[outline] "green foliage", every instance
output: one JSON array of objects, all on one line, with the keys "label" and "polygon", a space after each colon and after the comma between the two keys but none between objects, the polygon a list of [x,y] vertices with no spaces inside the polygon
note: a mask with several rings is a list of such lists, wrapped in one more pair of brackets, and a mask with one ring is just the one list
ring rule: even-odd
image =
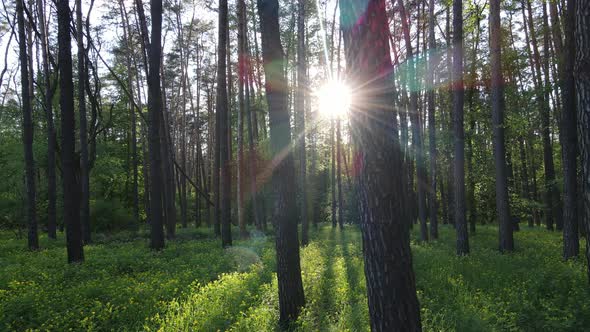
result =
[{"label": "green foliage", "polygon": [[[150,252],[146,247],[147,233],[119,233],[106,237],[97,236],[97,244],[86,247],[87,263],[67,266],[62,242],[41,241],[43,250],[33,253],[26,251],[23,240],[15,240],[10,233],[0,233],[0,330],[45,329],[49,330],[186,331],[276,331],[279,316],[273,238],[255,232],[248,241],[237,241],[234,247],[224,250],[207,229],[180,229],[176,240],[160,253]],[[497,252],[497,229],[490,226],[478,227],[478,233],[471,238],[472,254],[466,257],[456,257],[454,253],[454,229],[443,225],[440,240],[425,244],[413,242],[414,263],[424,331],[581,331],[590,325],[590,291],[586,286],[585,263],[582,259],[565,262],[561,260],[561,237],[556,233],[526,228],[516,234],[517,252],[503,256]],[[300,317],[290,328],[295,331],[368,331],[368,314],[360,232],[354,227],[346,227],[344,231],[323,227],[312,234],[312,242],[301,250],[301,265],[307,303]],[[417,239],[417,230],[411,235]]]},{"label": "green foliage", "polygon": [[120,231],[126,229],[135,229],[133,217],[130,210],[122,206],[119,200],[110,200],[98,199],[91,202],[90,217],[91,226],[94,232],[107,232]]}]

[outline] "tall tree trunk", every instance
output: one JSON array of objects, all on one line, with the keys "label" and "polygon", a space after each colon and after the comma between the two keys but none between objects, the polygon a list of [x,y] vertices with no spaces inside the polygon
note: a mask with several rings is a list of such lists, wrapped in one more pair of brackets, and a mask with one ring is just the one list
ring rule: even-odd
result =
[{"label": "tall tree trunk", "polygon": [[229,159],[230,149],[229,145],[230,143],[228,132],[229,124],[229,115],[227,83],[226,77],[227,71],[226,64],[228,59],[226,54],[228,41],[228,7],[227,0],[220,0],[219,3],[218,62],[217,77],[217,111],[219,114],[219,132],[218,139],[220,160],[219,161],[220,170],[219,183],[220,200],[219,203],[222,247],[232,246],[231,229],[231,212],[230,199],[231,195],[230,170],[230,163]]},{"label": "tall tree trunk", "polygon": [[[137,225],[139,218],[139,205],[138,182],[138,169],[137,146],[137,130],[134,95],[133,69],[131,59],[133,47],[130,37],[130,27],[127,12],[123,1],[119,0],[119,4],[121,15],[121,19],[123,27],[123,33],[126,51],[127,81],[127,87],[129,94],[129,105],[131,125],[131,151],[133,186],[132,191],[134,224]],[[142,112],[139,108],[138,112]]]},{"label": "tall tree trunk", "polygon": [[366,6],[358,7],[351,0],[342,0],[340,22],[343,27],[345,50],[349,79],[355,82],[351,121],[352,128],[358,151],[354,163],[360,166],[359,175],[362,236],[371,330],[376,331],[421,331],[421,324],[409,243],[409,222],[404,219],[403,209],[408,200],[403,189],[404,177],[396,175],[391,169],[404,171],[402,156],[392,120],[392,97],[388,75],[382,75],[391,72],[392,67],[388,43],[388,24],[384,0],[369,0]]},{"label": "tall tree trunk", "polygon": [[270,128],[270,139],[272,160],[279,160],[272,171],[272,184],[274,192],[274,210],[276,251],[277,257],[277,272],[279,299],[280,324],[285,327],[288,323],[296,320],[305,302],[301,274],[298,236],[297,227],[297,206],[295,200],[296,193],[294,179],[295,172],[293,155],[290,149],[291,141],[291,131],[287,103],[288,83],[284,75],[285,62],[280,38],[279,17],[279,4],[277,0],[257,0],[260,19],[262,42],[262,53],[264,61],[265,83],[266,96],[269,108]]},{"label": "tall tree trunk", "polygon": [[542,74],[540,56],[537,43],[537,39],[534,27],[530,0],[524,0],[522,5],[526,5],[528,12],[528,29],[530,34],[530,38],[533,50],[533,60],[534,66],[532,70],[536,71],[535,87],[537,102],[539,107],[541,122],[541,131],[543,150],[545,185],[544,197],[546,226],[548,229],[553,230],[556,218],[560,218],[557,208],[558,208],[555,198],[559,195],[555,192],[557,190],[555,182],[555,172],[554,167],[550,133],[550,114],[549,103],[544,92],[544,88],[541,76]]},{"label": "tall tree trunk", "polygon": [[244,199],[244,173],[245,169],[244,154],[244,121],[248,108],[249,100],[245,97],[248,87],[247,83],[248,79],[248,72],[247,65],[248,57],[246,45],[246,40],[247,36],[246,25],[245,4],[244,0],[238,0],[238,62],[238,101],[239,105],[238,116],[238,138],[237,169],[237,207],[238,223],[240,231],[240,237],[244,238],[248,237],[248,233],[246,227]]},{"label": "tall tree trunk", "polygon": [[24,8],[24,0],[17,0],[16,7],[18,24],[19,46],[19,57],[21,69],[21,83],[23,122],[23,142],[25,162],[25,176],[27,199],[26,198],[27,205],[26,209],[28,228],[28,248],[31,250],[37,250],[39,246],[37,226],[35,176],[35,165],[33,151],[33,125],[31,100],[33,96],[30,93],[30,83],[29,70],[34,70],[29,65],[28,56],[33,56],[27,53],[27,37],[25,29]]},{"label": "tall tree trunk", "polygon": [[468,93],[469,125],[469,137],[467,141],[468,149],[467,155],[468,181],[469,190],[468,191],[469,198],[467,201],[469,205],[469,223],[470,231],[473,235],[476,231],[477,213],[477,203],[475,197],[475,175],[473,169],[473,156],[474,152],[473,145],[474,138],[476,132],[475,127],[476,123],[475,118],[474,100],[476,92],[477,66],[477,55],[479,47],[481,28],[480,30],[481,17],[483,9],[480,9],[477,4],[475,7],[476,22],[475,35],[475,45],[471,54],[471,65],[468,83],[469,88]]},{"label": "tall tree trunk", "polygon": [[331,182],[330,180],[331,186],[331,214],[332,228],[336,228],[337,224],[337,212],[336,189],[336,150],[335,125],[335,121],[333,118],[331,121],[330,133],[331,157]]},{"label": "tall tree trunk", "polygon": [[55,92],[55,88],[52,84],[49,67],[49,53],[47,35],[48,28],[46,23],[45,10],[45,5],[43,0],[37,0],[37,8],[39,19],[39,25],[42,55],[42,64],[45,87],[44,96],[45,94],[44,103],[47,131],[47,163],[48,193],[47,223],[48,237],[52,239],[56,239],[56,222],[57,224],[56,209],[57,190],[56,185],[56,161],[55,157],[56,143],[53,114],[53,97]]},{"label": "tall tree trunk", "polygon": [[469,253],[469,247],[465,200],[465,162],[464,113],[463,59],[463,14],[462,1],[454,0],[453,3],[453,76],[452,86],[453,92],[453,110],[454,156],[454,195],[455,223],[457,238],[457,245],[456,249],[457,255],[465,255]]},{"label": "tall tree trunk", "polygon": [[[160,73],[162,18],[162,0],[150,0],[151,5],[150,8],[152,21],[151,40],[149,47],[148,103],[149,119],[149,143],[150,165],[150,194],[151,204],[150,208],[151,236],[150,247],[155,250],[161,250],[164,246],[163,213],[162,209],[163,195],[162,189],[163,189],[161,150],[161,133],[162,109],[163,105],[162,100]],[[137,7],[143,7],[140,3]]]},{"label": "tall tree trunk", "polygon": [[80,149],[80,189],[81,193],[80,200],[80,217],[83,240],[86,245],[91,242],[91,230],[89,216],[89,176],[88,145],[87,122],[86,111],[85,88],[85,58],[84,39],[82,20],[81,0],[76,0],[76,28],[78,71],[78,99],[79,121]]},{"label": "tall tree trunk", "polygon": [[[434,74],[437,64],[437,57],[432,54],[429,56],[427,76],[427,86],[428,90],[427,94],[428,110],[429,147],[430,163],[430,176],[429,201],[430,237],[434,240],[438,238],[437,200],[436,189],[437,191],[436,178],[437,160],[436,137],[436,131],[435,114],[436,106],[435,101]],[[428,7],[428,43],[431,52],[435,52],[436,46],[435,33],[434,0],[429,0]]]},{"label": "tall tree trunk", "polygon": [[309,241],[308,233],[309,223],[307,203],[307,170],[306,147],[306,121],[305,117],[306,105],[307,77],[306,59],[305,26],[305,0],[298,0],[297,38],[297,86],[295,99],[296,105],[296,111],[298,128],[297,133],[297,143],[299,159],[299,186],[301,203],[300,208],[300,212],[302,228],[302,235],[301,244],[306,246]]},{"label": "tall tree trunk", "polygon": [[75,156],[75,127],[74,94],[72,67],[70,26],[71,18],[68,0],[57,0],[59,59],[59,76],[61,121],[61,147],[63,194],[63,213],[66,230],[66,242],[68,262],[71,263],[84,261],[84,255],[80,221],[79,200],[79,188],[75,174],[77,160]]},{"label": "tall tree trunk", "polygon": [[564,250],[563,254],[565,259],[577,256],[579,252],[577,197],[577,144],[576,121],[576,95],[573,69],[575,57],[574,29],[575,19],[575,4],[574,0],[568,0],[565,12],[565,44],[560,59],[563,69],[560,77],[563,105],[561,116],[562,150],[564,181],[563,235],[564,246]]},{"label": "tall tree trunk", "polygon": [[[412,145],[416,160],[416,165],[417,185],[416,185],[418,201],[418,214],[420,221],[420,241],[428,241],[428,230],[426,220],[426,195],[424,189],[425,183],[427,182],[424,161],[424,155],[420,119],[418,107],[417,73],[413,58],[413,50],[410,38],[410,29],[408,21],[408,16],[406,12],[403,0],[398,0],[399,8],[402,21],[402,26],[406,47],[407,57],[406,62],[409,67],[409,80],[410,94],[409,113],[412,126]],[[412,177],[413,172],[411,169],[408,174]],[[410,188],[414,187],[411,184]]]},{"label": "tall tree trunk", "polygon": [[342,230],[344,225],[343,214],[344,207],[343,206],[342,178],[342,165],[341,167],[342,162],[341,131],[341,119],[337,117],[336,122],[336,152],[337,168],[336,172],[337,176],[338,198],[338,223],[341,230]]},{"label": "tall tree trunk", "polygon": [[508,191],[507,187],[506,154],[504,132],[504,110],[505,106],[504,95],[504,80],[502,72],[501,53],[501,32],[500,9],[500,0],[490,0],[490,43],[491,65],[491,100],[493,132],[494,160],[496,180],[496,207],[499,224],[499,248],[500,252],[510,252],[514,250],[513,230],[510,216]]},{"label": "tall tree trunk", "polygon": [[586,257],[588,261],[588,280],[590,283],[590,128],[590,20],[590,0],[578,0],[575,7],[575,55],[574,74],[576,86],[577,104],[577,124],[579,139],[578,143],[580,149],[583,178],[582,188],[583,212],[582,217],[586,232]]}]

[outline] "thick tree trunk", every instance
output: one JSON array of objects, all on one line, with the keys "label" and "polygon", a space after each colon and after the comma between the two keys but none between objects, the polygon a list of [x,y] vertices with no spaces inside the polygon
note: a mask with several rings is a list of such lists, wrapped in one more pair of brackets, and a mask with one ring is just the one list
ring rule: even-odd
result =
[{"label": "thick tree trunk", "polygon": [[581,186],[583,205],[582,217],[586,232],[586,257],[588,261],[588,279],[590,283],[590,0],[578,0],[575,7],[575,57],[574,74],[576,86],[577,104],[577,124],[579,140],[578,142],[581,156],[583,179]]},{"label": "thick tree trunk", "polygon": [[359,174],[362,235],[371,329],[375,331],[421,331],[421,324],[409,243],[409,222],[403,212],[408,200],[403,189],[404,178],[391,170],[404,170],[401,150],[394,134],[394,123],[392,119],[392,97],[388,75],[392,70],[388,41],[388,26],[384,0],[369,0],[366,6],[358,7],[350,0],[342,0],[340,22],[343,27],[347,66],[355,94],[353,99],[351,122],[358,153],[354,160],[359,169]]},{"label": "thick tree trunk", "polygon": [[464,115],[463,57],[463,14],[462,1],[454,0],[453,3],[453,64],[452,73],[453,79],[452,83],[453,95],[453,110],[454,156],[454,197],[455,223],[457,238],[457,245],[456,249],[457,255],[465,255],[469,253],[469,247],[465,200],[465,156]]},{"label": "thick tree trunk", "polygon": [[501,35],[500,4],[500,0],[490,0],[490,43],[491,65],[491,98],[492,114],[494,158],[496,181],[496,207],[499,225],[499,248],[500,252],[510,252],[514,250],[513,230],[510,215],[506,168],[506,154],[504,132],[504,110],[505,106],[504,95],[504,81],[502,72],[501,53]]},{"label": "thick tree trunk", "polygon": [[75,175],[78,161],[75,155],[75,126],[74,93],[72,68],[70,28],[71,18],[68,0],[57,0],[59,59],[59,76],[61,121],[61,147],[63,194],[63,213],[66,230],[66,242],[68,262],[71,263],[84,261],[84,255],[80,221],[79,200],[79,188]]},{"label": "thick tree trunk", "polygon": [[162,105],[162,99],[160,74],[162,10],[162,0],[151,0],[151,4],[150,8],[152,21],[151,42],[149,50],[148,102],[149,108],[149,143],[150,165],[150,192],[151,204],[150,208],[151,216],[150,215],[151,236],[150,247],[155,250],[161,250],[164,246],[163,213],[162,209],[163,197],[162,173],[161,146],[161,137]]},{"label": "thick tree trunk", "polygon": [[227,0],[219,0],[219,18],[217,80],[217,111],[219,114],[219,136],[218,134],[220,176],[219,177],[219,187],[220,197],[219,202],[221,233],[222,247],[232,246],[231,229],[231,212],[230,199],[231,195],[230,170],[230,165],[229,156],[230,152],[228,130],[229,126],[229,116],[227,82],[226,78],[227,70],[226,65],[227,61],[228,25],[228,7]]},{"label": "thick tree trunk", "polygon": [[563,220],[563,232],[564,250],[563,255],[565,259],[577,256],[579,252],[578,217],[577,204],[578,206],[577,189],[577,150],[576,115],[576,98],[575,85],[573,73],[575,56],[574,50],[575,46],[574,40],[575,8],[575,4],[574,0],[568,0],[565,12],[565,44],[560,59],[563,69],[560,79],[563,105],[561,116],[562,148],[562,160],[564,175],[564,197]]},{"label": "thick tree trunk", "polygon": [[16,7],[18,24],[19,46],[19,56],[21,71],[21,83],[23,122],[23,141],[25,165],[26,201],[26,209],[28,229],[28,248],[31,250],[37,250],[39,246],[37,226],[36,203],[35,178],[35,165],[33,151],[33,125],[31,100],[34,96],[30,94],[30,83],[29,70],[33,70],[29,65],[28,56],[33,56],[27,53],[27,40],[25,28],[24,9],[24,0],[17,0]]},{"label": "thick tree trunk", "polygon": [[262,42],[262,51],[264,62],[266,95],[269,108],[271,155],[273,160],[280,160],[274,167],[272,178],[272,184],[274,192],[274,210],[276,251],[277,257],[277,271],[280,315],[279,321],[282,326],[296,320],[305,302],[301,274],[298,236],[297,227],[297,207],[295,199],[296,194],[294,179],[295,172],[293,155],[290,149],[291,141],[291,132],[287,103],[288,83],[283,73],[285,62],[280,38],[279,17],[279,4],[277,0],[258,0],[258,11],[260,18]]}]

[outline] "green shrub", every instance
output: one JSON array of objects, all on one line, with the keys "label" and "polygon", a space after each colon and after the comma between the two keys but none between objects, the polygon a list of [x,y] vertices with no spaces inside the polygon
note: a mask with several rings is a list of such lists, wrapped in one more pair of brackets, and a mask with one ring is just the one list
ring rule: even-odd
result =
[{"label": "green shrub", "polygon": [[117,200],[108,200],[99,199],[91,201],[90,216],[90,221],[93,232],[113,232],[128,229],[134,229],[139,225],[134,225],[135,222],[132,215],[132,212],[126,208]]}]

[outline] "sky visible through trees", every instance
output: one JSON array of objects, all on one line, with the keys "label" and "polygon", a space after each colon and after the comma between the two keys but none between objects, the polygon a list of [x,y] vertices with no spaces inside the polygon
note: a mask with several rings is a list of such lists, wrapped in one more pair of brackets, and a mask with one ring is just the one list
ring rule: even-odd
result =
[{"label": "sky visible through trees", "polygon": [[[0,10],[0,247],[9,254],[0,254],[0,330],[48,329],[215,330],[354,330],[393,331],[450,330],[580,330],[590,325],[590,24],[590,0],[472,0],[468,1],[386,0],[8,0]],[[533,264],[538,277],[533,280],[524,271]],[[112,272],[111,284],[102,279],[99,270]],[[161,292],[151,287],[157,278],[163,279]],[[57,299],[71,297],[71,310]],[[93,274],[103,286],[91,285]]]}]

